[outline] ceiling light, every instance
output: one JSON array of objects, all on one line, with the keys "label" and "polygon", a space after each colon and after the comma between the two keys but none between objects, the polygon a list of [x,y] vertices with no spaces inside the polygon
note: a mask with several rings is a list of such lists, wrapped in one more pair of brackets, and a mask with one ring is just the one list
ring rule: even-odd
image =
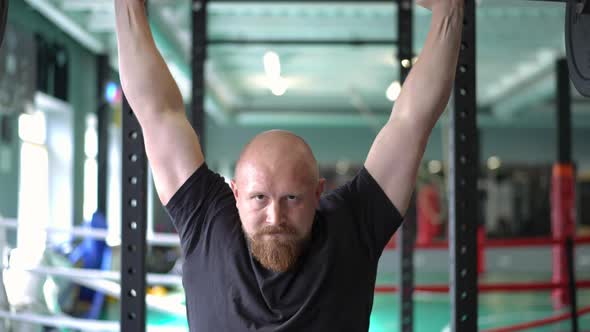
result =
[{"label": "ceiling light", "polygon": [[288,87],[286,80],[280,77],[278,77],[278,78],[272,81],[270,85],[271,92],[276,96],[282,96],[286,91]]},{"label": "ceiling light", "polygon": [[442,171],[442,162],[438,160],[431,160],[428,164],[428,169],[431,174],[436,174]]},{"label": "ceiling light", "polygon": [[280,77],[281,69],[280,60],[278,54],[272,51],[270,51],[265,53],[263,57],[263,61],[265,70],[267,76],[271,78],[276,78]]},{"label": "ceiling light", "polygon": [[495,170],[501,167],[501,161],[499,157],[495,156],[492,156],[488,158],[487,163],[487,167],[491,170]]}]

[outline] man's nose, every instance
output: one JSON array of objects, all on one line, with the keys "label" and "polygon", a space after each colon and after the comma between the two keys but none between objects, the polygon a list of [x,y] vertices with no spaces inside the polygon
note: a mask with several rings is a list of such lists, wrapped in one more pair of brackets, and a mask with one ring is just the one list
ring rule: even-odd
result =
[{"label": "man's nose", "polygon": [[282,221],[282,213],[281,206],[280,202],[273,202],[268,206],[267,211],[267,222],[270,224],[277,225],[281,223]]}]

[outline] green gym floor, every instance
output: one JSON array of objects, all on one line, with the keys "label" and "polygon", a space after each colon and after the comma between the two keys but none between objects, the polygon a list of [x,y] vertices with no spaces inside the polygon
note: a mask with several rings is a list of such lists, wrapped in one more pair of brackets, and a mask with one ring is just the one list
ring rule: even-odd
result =
[{"label": "green gym floor", "polygon": [[[548,317],[557,313],[552,310],[550,292],[545,291],[532,293],[504,293],[480,294],[479,299],[479,315],[478,320],[480,330],[511,325],[515,324]],[[448,294],[431,294],[417,293],[415,297],[415,332],[430,332],[449,331],[450,304]],[[399,309],[397,294],[376,294],[370,325],[370,332],[390,332],[399,331]],[[550,275],[513,274],[501,274],[497,273],[485,275],[479,282],[505,282],[550,281]],[[148,324],[157,327],[187,327],[185,317],[177,317],[148,310]],[[440,284],[448,281],[448,276],[444,274],[431,274],[425,275],[416,275],[416,284]],[[543,332],[570,331],[570,321],[527,330]],[[590,291],[579,291],[577,296],[579,308],[590,305]],[[590,331],[590,315],[580,317],[579,324],[581,331]],[[393,284],[397,277],[393,275],[379,275],[378,284]],[[113,303],[108,319],[118,319],[117,305]],[[590,275],[578,275],[578,280],[589,279]]]},{"label": "green gym floor", "polygon": [[[480,330],[507,326],[548,317],[557,314],[552,308],[550,292],[506,293],[488,293],[479,295],[478,322]],[[450,308],[449,294],[431,294],[417,293],[414,297],[415,310],[414,323],[415,331],[420,332],[445,331],[449,328]],[[380,294],[375,296],[370,328],[370,332],[390,332],[399,331],[399,306],[396,294]],[[551,274],[506,274],[497,273],[484,275],[480,279],[480,283],[509,282],[538,282],[551,280]],[[430,274],[416,275],[416,284],[438,284],[448,282],[448,274]],[[570,321],[564,321],[563,323],[550,325],[545,327],[531,329],[526,331],[570,331]],[[590,305],[590,291],[579,291],[577,298],[579,308]],[[590,315],[586,315],[579,320],[579,327],[590,329]],[[389,284],[397,280],[395,276],[382,275],[378,282]],[[589,276],[580,275],[576,278],[587,280]]]}]

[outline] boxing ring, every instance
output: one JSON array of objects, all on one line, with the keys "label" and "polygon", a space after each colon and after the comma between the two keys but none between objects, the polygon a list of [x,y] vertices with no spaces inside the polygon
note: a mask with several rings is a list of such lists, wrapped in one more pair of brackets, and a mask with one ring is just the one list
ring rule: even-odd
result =
[{"label": "boxing ring", "polygon": [[[552,281],[556,272],[551,260],[553,246],[563,244],[559,239],[547,237],[540,238],[490,239],[482,241],[478,248],[478,255],[485,265],[478,277],[478,293],[480,297],[478,321],[478,329],[485,332],[530,331],[572,331],[569,322],[572,315],[570,311],[562,307],[557,309],[554,304],[555,291],[567,291],[569,283]],[[441,314],[440,306],[449,306],[448,299],[449,288],[448,273],[443,267],[448,264],[448,243],[444,241],[436,241],[429,244],[416,245],[414,261],[416,272],[416,282],[414,286],[415,322],[417,331],[443,331],[447,327],[449,307],[442,310],[446,315]],[[581,331],[586,331],[590,326],[590,258],[590,237],[584,236],[575,238],[576,260],[576,285],[578,305],[577,314],[580,320]],[[382,318],[392,314],[390,309],[382,311],[381,307],[396,306],[394,294],[399,293],[400,287],[396,284],[400,276],[398,271],[388,270],[386,266],[398,266],[398,261],[396,241],[391,241],[382,256],[381,260],[389,260],[391,264],[380,264],[377,283],[374,316]],[[425,316],[434,321],[430,325],[421,320],[421,316]],[[393,325],[391,330],[396,330],[397,325]]]},{"label": "boxing ring", "polygon": [[[487,240],[480,247],[487,266],[479,277],[478,291],[481,295],[479,326],[482,331],[495,332],[538,330],[562,325],[571,318],[571,313],[551,306],[551,293],[557,289],[566,289],[568,285],[551,281],[552,276],[550,254],[552,246],[559,244],[559,240],[551,238],[507,239],[503,240]],[[448,262],[448,242],[442,241],[424,245],[417,245],[414,259],[417,272],[413,298],[416,306],[416,330],[428,331],[432,330],[443,331],[448,327],[448,302],[449,282],[445,280],[448,276]],[[396,283],[399,273],[396,269],[399,251],[392,240],[384,252],[379,265],[374,307],[371,322],[370,332],[395,330],[399,318],[392,314],[392,307],[400,306],[393,295],[400,291]],[[16,268],[29,274],[64,279],[76,284],[101,292],[114,299],[121,298],[120,271],[48,266],[14,266],[4,263],[4,271]],[[120,331],[119,321],[76,318],[62,314],[52,315],[33,312],[21,312],[12,310],[0,310],[0,319],[31,324],[86,331]],[[590,326],[590,249],[590,237],[578,237],[575,241],[578,265],[576,269],[581,278],[576,281],[576,287],[582,295],[577,295],[581,305],[577,312],[581,320],[581,327]],[[173,299],[147,294],[146,303],[148,309],[161,315],[175,317],[179,320],[185,319],[185,307],[180,295]],[[90,238],[103,240],[114,235],[105,230],[74,227],[70,229],[47,228],[43,231],[67,233],[76,238]],[[146,280],[148,285],[180,287],[182,282],[179,275],[147,273]],[[176,235],[156,233],[148,236],[148,244],[160,246],[175,247],[180,245]],[[147,331],[183,331],[187,326],[160,326],[147,324]],[[17,220],[0,218],[0,229],[18,231]],[[432,323],[440,326],[424,325],[423,315],[440,318]],[[535,262],[536,269],[529,267],[524,263],[528,259]],[[542,257],[547,258],[543,265]]]},{"label": "boxing ring", "polygon": [[[120,271],[69,267],[19,264],[9,263],[5,261],[2,266],[4,277],[7,271],[27,276],[50,277],[66,280],[73,284],[85,287],[115,299],[121,299]],[[116,320],[109,321],[92,319],[77,318],[62,314],[52,315],[44,314],[33,311],[29,312],[20,312],[13,310],[0,310],[0,321],[5,320],[50,327],[66,328],[84,331],[120,331],[120,322]],[[145,299],[147,307],[162,314],[183,317],[187,311],[183,302],[177,297],[165,297],[147,294]],[[114,235],[103,229],[93,229],[86,227],[58,228],[48,227],[35,231],[69,234],[72,238],[93,239],[105,241]],[[160,274],[146,274],[146,280],[148,285],[181,287],[182,281],[180,275]],[[148,238],[148,243],[162,247],[179,247],[179,241],[177,235],[163,234],[154,234]],[[23,231],[29,231],[27,227],[19,226],[17,220],[0,218],[0,233],[6,230]],[[186,326],[174,327],[148,326],[148,331],[184,331]],[[0,309],[3,303],[0,299]],[[4,291],[5,285],[0,288]],[[0,323],[0,332],[3,326]],[[6,282],[0,277],[0,281]],[[17,327],[14,331],[20,331]]]},{"label": "boxing ring", "polygon": [[[474,2],[467,1],[463,35],[454,95],[455,106],[450,115],[450,207],[449,234],[451,242],[418,247],[415,254],[407,227],[416,223],[409,222],[400,229],[401,239],[399,248],[388,247],[381,260],[370,332],[394,330],[401,320],[403,332],[413,330],[414,311],[405,312],[407,303],[416,303],[416,328],[426,331],[475,330],[502,332],[545,328],[579,316],[583,328],[589,326],[590,296],[578,296],[578,292],[585,295],[590,286],[589,237],[575,238],[572,245],[583,252],[581,258],[582,266],[570,267],[570,272],[566,272],[564,262],[555,263],[555,259],[565,253],[563,241],[572,234],[572,218],[566,214],[553,218],[555,238],[517,240],[513,242],[485,241],[476,247],[476,227],[468,222],[477,219],[476,171],[479,162],[476,119],[475,74],[475,19]],[[5,329],[7,321],[88,331],[143,331],[145,327],[144,305],[157,312],[180,317],[185,315],[184,303],[178,297],[171,299],[145,294],[145,285],[181,286],[180,276],[145,273],[145,256],[147,245],[178,247],[177,237],[161,234],[145,235],[147,170],[141,129],[124,99],[123,108],[123,196],[122,203],[123,225],[121,233],[121,267],[118,271],[49,266],[41,264],[26,266],[3,261],[3,277],[14,271],[33,280],[37,277],[52,277],[90,288],[122,302],[121,320],[99,320],[74,318],[63,314],[50,315],[30,307],[20,307],[6,303],[0,303],[0,329]],[[556,214],[573,211],[572,200],[573,170],[569,153],[571,129],[562,125],[569,122],[570,92],[560,89],[559,109],[566,110],[559,112],[559,156],[555,169],[552,196]],[[207,43],[206,26],[206,2],[194,1],[193,18],[193,91],[204,91],[204,66]],[[400,35],[397,44],[400,59],[410,65],[400,67],[401,82],[407,75],[414,52],[412,42],[412,6],[410,1],[400,1],[398,20]],[[558,252],[550,269],[536,271],[518,270],[510,273],[507,267],[504,275],[516,280],[503,280],[492,267],[525,266],[529,263],[550,261],[551,252]],[[47,228],[45,232],[62,232],[77,237],[105,240],[112,235],[105,231],[75,227],[70,229]],[[204,94],[196,93],[193,100],[191,122],[199,134],[204,127]],[[567,293],[579,299],[581,307],[569,313],[554,303],[559,302],[564,306]],[[187,326],[153,326],[148,322],[147,331],[185,331]],[[0,229],[18,229],[17,220],[0,219]],[[401,287],[394,285],[397,276],[387,271],[401,265],[399,273],[403,274]],[[419,270],[438,263],[443,264],[437,272]],[[444,317],[438,326],[426,325],[437,317]],[[402,293],[401,304],[395,304],[394,293]],[[379,315],[383,312],[389,321],[379,324]],[[536,294],[527,300],[516,298],[522,294]],[[544,252],[541,257],[531,258],[538,251]],[[483,301],[478,304],[477,298],[481,292]],[[418,273],[407,272],[415,266]],[[499,296],[506,296],[507,300],[499,300]],[[402,308],[394,314],[392,308]],[[569,81],[561,87],[569,88]],[[21,280],[21,286],[30,286]],[[421,273],[435,279],[424,278]],[[15,290],[7,287],[3,292]],[[561,81],[563,71],[558,72]],[[461,301],[462,293],[467,301]]]}]

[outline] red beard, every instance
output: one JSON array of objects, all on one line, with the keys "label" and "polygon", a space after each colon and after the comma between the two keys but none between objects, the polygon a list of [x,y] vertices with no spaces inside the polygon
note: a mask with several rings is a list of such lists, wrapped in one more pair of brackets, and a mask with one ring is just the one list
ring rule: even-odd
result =
[{"label": "red beard", "polygon": [[263,267],[275,272],[285,272],[294,266],[302,251],[304,241],[298,237],[295,230],[287,226],[267,226],[253,236],[246,235],[247,237],[251,253]]}]

